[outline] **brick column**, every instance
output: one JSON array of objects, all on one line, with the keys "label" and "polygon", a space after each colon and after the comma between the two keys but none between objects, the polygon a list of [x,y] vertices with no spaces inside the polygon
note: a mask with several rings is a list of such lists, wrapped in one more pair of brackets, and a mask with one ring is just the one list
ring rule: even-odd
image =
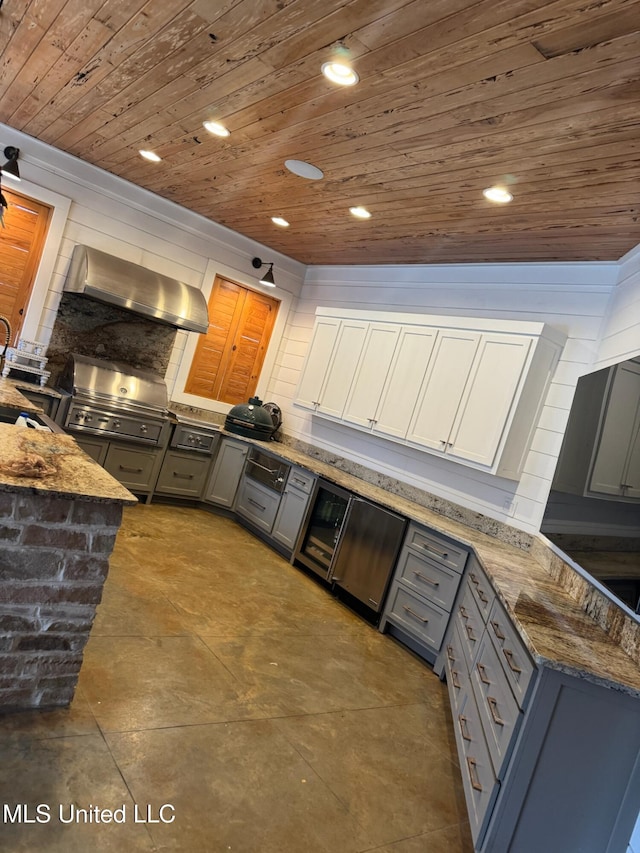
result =
[{"label": "brick column", "polygon": [[0,710],[68,705],[73,698],[83,654],[108,571],[108,562],[122,518],[122,505],[117,503],[63,498],[25,492],[0,493],[0,678]]}]

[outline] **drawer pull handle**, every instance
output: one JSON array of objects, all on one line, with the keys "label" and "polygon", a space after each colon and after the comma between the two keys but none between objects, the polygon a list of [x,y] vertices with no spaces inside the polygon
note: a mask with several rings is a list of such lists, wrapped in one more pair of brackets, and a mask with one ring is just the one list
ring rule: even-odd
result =
[{"label": "drawer pull handle", "polygon": [[411,616],[425,624],[429,622],[428,618],[423,618],[409,607],[407,605],[403,605],[403,609]]},{"label": "drawer pull handle", "polygon": [[472,788],[477,791],[482,792],[482,787],[477,777],[476,769],[477,765],[476,760],[470,757],[466,757],[467,764]]},{"label": "drawer pull handle", "polygon": [[174,477],[180,479],[192,480],[195,476],[192,474],[184,474],[176,471],[172,471]]},{"label": "drawer pull handle", "polygon": [[484,604],[488,604],[488,599],[481,588],[478,587],[477,593],[478,597]]},{"label": "drawer pull handle", "polygon": [[473,627],[469,625],[466,625],[465,627],[468,637],[471,641],[476,642],[477,637],[476,639],[473,633]]},{"label": "drawer pull handle", "polygon": [[256,501],[250,498],[247,498],[248,502],[254,506],[262,511],[266,511],[266,506],[264,506],[260,504]]},{"label": "drawer pull handle", "polygon": [[502,726],[506,725],[504,721],[500,716],[497,709],[497,700],[493,697],[487,697],[487,701],[493,720],[496,725]]},{"label": "drawer pull handle", "polygon": [[506,638],[500,627],[500,623],[495,620],[491,622],[494,632],[496,636],[499,640],[505,640]]},{"label": "drawer pull handle", "polygon": [[302,479],[297,477],[294,477],[292,478],[293,482],[294,482],[301,485],[305,485],[306,483],[306,481]]},{"label": "drawer pull handle", "polygon": [[414,570],[413,572],[415,576],[424,581],[435,587],[437,587],[440,585],[439,582],[434,580],[423,574],[419,570]]},{"label": "drawer pull handle", "polygon": [[469,572],[469,577],[472,583],[477,586],[479,584],[479,580],[474,572]]},{"label": "drawer pull handle", "polygon": [[464,606],[463,605],[459,605],[459,611],[463,619],[467,620],[469,617],[467,612]]},{"label": "drawer pull handle", "polygon": [[419,547],[431,554],[434,554],[439,557],[443,559],[447,559],[449,555],[448,556],[448,552],[440,551],[427,544],[423,543],[418,543]]},{"label": "drawer pull handle", "polygon": [[448,659],[452,662],[455,662],[456,657],[452,645],[448,644],[447,647],[447,655]]},{"label": "drawer pull handle", "polygon": [[486,668],[479,661],[476,665],[477,670],[479,674],[481,682],[486,685],[490,685],[491,681],[487,678],[486,673]]},{"label": "drawer pull handle", "polygon": [[473,741],[472,740],[471,736],[468,731],[467,725],[467,718],[460,714],[458,718],[461,734],[463,739],[469,742]]},{"label": "drawer pull handle", "polygon": [[454,670],[451,670],[451,677],[453,686],[457,689],[460,689],[461,687],[457,677],[458,676],[458,672]]},{"label": "drawer pull handle", "polygon": [[503,653],[506,659],[510,669],[517,674],[521,674],[522,672],[521,668],[514,663],[513,658],[513,652],[508,649],[503,649]]},{"label": "drawer pull handle", "polygon": [[121,465],[119,465],[119,470],[123,472],[129,473],[138,474],[142,473],[143,469],[141,468],[130,467]]}]

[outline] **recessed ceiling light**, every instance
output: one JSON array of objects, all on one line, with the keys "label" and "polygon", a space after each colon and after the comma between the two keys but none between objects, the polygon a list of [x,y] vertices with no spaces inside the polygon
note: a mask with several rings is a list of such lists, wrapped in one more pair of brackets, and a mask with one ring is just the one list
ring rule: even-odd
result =
[{"label": "recessed ceiling light", "polygon": [[203,124],[204,128],[209,132],[220,137],[226,137],[230,135],[230,132],[225,126],[218,122],[212,121],[205,121]]},{"label": "recessed ceiling light", "polygon": [[483,195],[486,199],[495,203],[504,204],[512,201],[513,197],[509,191],[503,187],[499,186],[494,186],[483,190]]},{"label": "recessed ceiling light", "polygon": [[307,162],[293,159],[290,159],[285,161],[284,165],[289,171],[298,176],[312,180],[319,180],[324,177],[324,173],[317,167]]},{"label": "recessed ceiling light", "polygon": [[271,221],[276,225],[284,228],[289,226],[289,222],[285,219],[283,217],[276,216],[272,217],[271,216]]},{"label": "recessed ceiling light", "polygon": [[326,62],[321,67],[322,73],[330,81],[339,85],[347,86],[351,86],[355,84],[359,81],[359,77],[355,71],[349,66],[343,63],[335,62]]},{"label": "recessed ceiling light", "polygon": [[349,207],[349,209],[351,214],[356,217],[362,219],[367,219],[371,217],[371,213],[365,208],[361,206]]},{"label": "recessed ceiling light", "polygon": [[148,150],[140,150],[139,153],[142,157],[151,162],[160,162],[161,158],[155,152]]}]

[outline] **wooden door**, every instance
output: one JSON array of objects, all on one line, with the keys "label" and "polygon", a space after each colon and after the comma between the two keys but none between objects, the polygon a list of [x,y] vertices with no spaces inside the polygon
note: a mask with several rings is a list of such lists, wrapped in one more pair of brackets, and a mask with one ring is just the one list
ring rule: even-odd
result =
[{"label": "wooden door", "polygon": [[9,205],[4,216],[4,228],[0,227],[0,314],[8,319],[12,330],[11,343],[15,342],[18,338],[42,253],[50,219],[51,207],[3,187],[2,191]]},{"label": "wooden door", "polygon": [[254,394],[279,307],[277,300],[220,277],[216,277],[208,305],[209,325],[208,332],[200,336],[185,388],[186,393],[234,404],[245,402]]}]

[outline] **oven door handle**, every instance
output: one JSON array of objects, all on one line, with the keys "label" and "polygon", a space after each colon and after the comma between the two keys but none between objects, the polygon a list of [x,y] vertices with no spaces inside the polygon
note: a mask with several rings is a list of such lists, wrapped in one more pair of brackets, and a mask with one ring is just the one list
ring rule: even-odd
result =
[{"label": "oven door handle", "polygon": [[278,474],[281,468],[275,469],[271,469],[259,463],[254,460],[249,460],[249,465],[252,465],[272,475]]}]

